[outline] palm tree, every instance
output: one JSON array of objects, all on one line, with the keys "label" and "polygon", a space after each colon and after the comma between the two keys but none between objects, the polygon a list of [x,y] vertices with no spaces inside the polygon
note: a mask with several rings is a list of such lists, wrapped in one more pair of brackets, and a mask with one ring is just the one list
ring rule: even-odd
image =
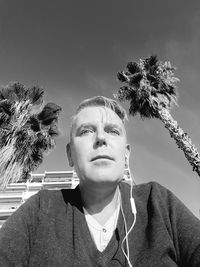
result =
[{"label": "palm tree", "polygon": [[30,88],[26,88],[22,83],[14,82],[5,87],[0,90],[0,186],[4,190],[9,182],[26,181],[30,172],[34,171],[43,161],[43,153],[51,150],[55,145],[55,137],[59,134],[57,125],[58,117],[61,108],[57,105],[53,103],[48,103],[42,108],[44,100],[44,90],[38,86],[34,86]]},{"label": "palm tree", "polygon": [[183,131],[172,117],[170,111],[174,104],[177,104],[177,90],[176,83],[180,80],[174,76],[174,72],[175,68],[171,66],[170,62],[164,62],[158,61],[157,56],[153,55],[143,60],[141,59],[139,63],[133,62],[128,62],[126,71],[118,72],[117,76],[119,80],[125,84],[125,85],[121,87],[115,97],[122,101],[128,100],[130,103],[129,114],[132,115],[140,114],[141,118],[157,118],[161,120],[169,131],[171,136],[175,139],[176,143],[180,149],[182,149],[187,159],[192,166],[194,171],[196,171],[200,177],[200,156],[196,148],[193,144],[188,134]]}]

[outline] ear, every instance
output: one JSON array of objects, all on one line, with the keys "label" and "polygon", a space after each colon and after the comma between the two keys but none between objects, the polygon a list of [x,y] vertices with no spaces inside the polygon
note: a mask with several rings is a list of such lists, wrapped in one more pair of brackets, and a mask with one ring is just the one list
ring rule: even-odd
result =
[{"label": "ear", "polygon": [[129,161],[131,150],[130,144],[126,144],[125,158],[125,163],[128,168]]},{"label": "ear", "polygon": [[74,164],[73,164],[71,152],[71,147],[69,142],[66,147],[66,150],[69,164],[70,167],[73,167]]}]

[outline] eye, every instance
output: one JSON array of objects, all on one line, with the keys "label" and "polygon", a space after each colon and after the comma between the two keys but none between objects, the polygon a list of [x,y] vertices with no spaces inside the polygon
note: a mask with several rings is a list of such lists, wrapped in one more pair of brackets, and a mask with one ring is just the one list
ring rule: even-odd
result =
[{"label": "eye", "polygon": [[86,129],[82,129],[80,132],[80,136],[88,134],[93,132],[93,129],[89,128],[84,128]]},{"label": "eye", "polygon": [[107,129],[106,132],[111,134],[114,135],[120,135],[120,131],[118,129],[114,129],[110,128],[111,129]]}]

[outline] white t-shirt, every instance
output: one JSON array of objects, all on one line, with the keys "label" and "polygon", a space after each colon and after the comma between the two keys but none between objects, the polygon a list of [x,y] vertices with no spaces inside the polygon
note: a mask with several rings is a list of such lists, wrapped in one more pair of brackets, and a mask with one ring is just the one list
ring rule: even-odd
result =
[{"label": "white t-shirt", "polygon": [[116,208],[113,214],[112,215],[105,224],[104,226],[103,226],[96,221],[87,211],[87,210],[83,208],[85,216],[91,235],[98,250],[102,252],[105,249],[109,242],[116,228],[118,217],[120,209],[120,202],[118,197],[118,200]]}]

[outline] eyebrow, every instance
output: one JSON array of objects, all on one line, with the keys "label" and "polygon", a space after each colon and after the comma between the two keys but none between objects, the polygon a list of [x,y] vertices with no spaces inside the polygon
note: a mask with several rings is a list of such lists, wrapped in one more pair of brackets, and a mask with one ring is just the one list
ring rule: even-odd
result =
[{"label": "eyebrow", "polygon": [[111,123],[107,123],[105,126],[105,127],[116,128],[122,131],[122,127],[117,124]]}]

